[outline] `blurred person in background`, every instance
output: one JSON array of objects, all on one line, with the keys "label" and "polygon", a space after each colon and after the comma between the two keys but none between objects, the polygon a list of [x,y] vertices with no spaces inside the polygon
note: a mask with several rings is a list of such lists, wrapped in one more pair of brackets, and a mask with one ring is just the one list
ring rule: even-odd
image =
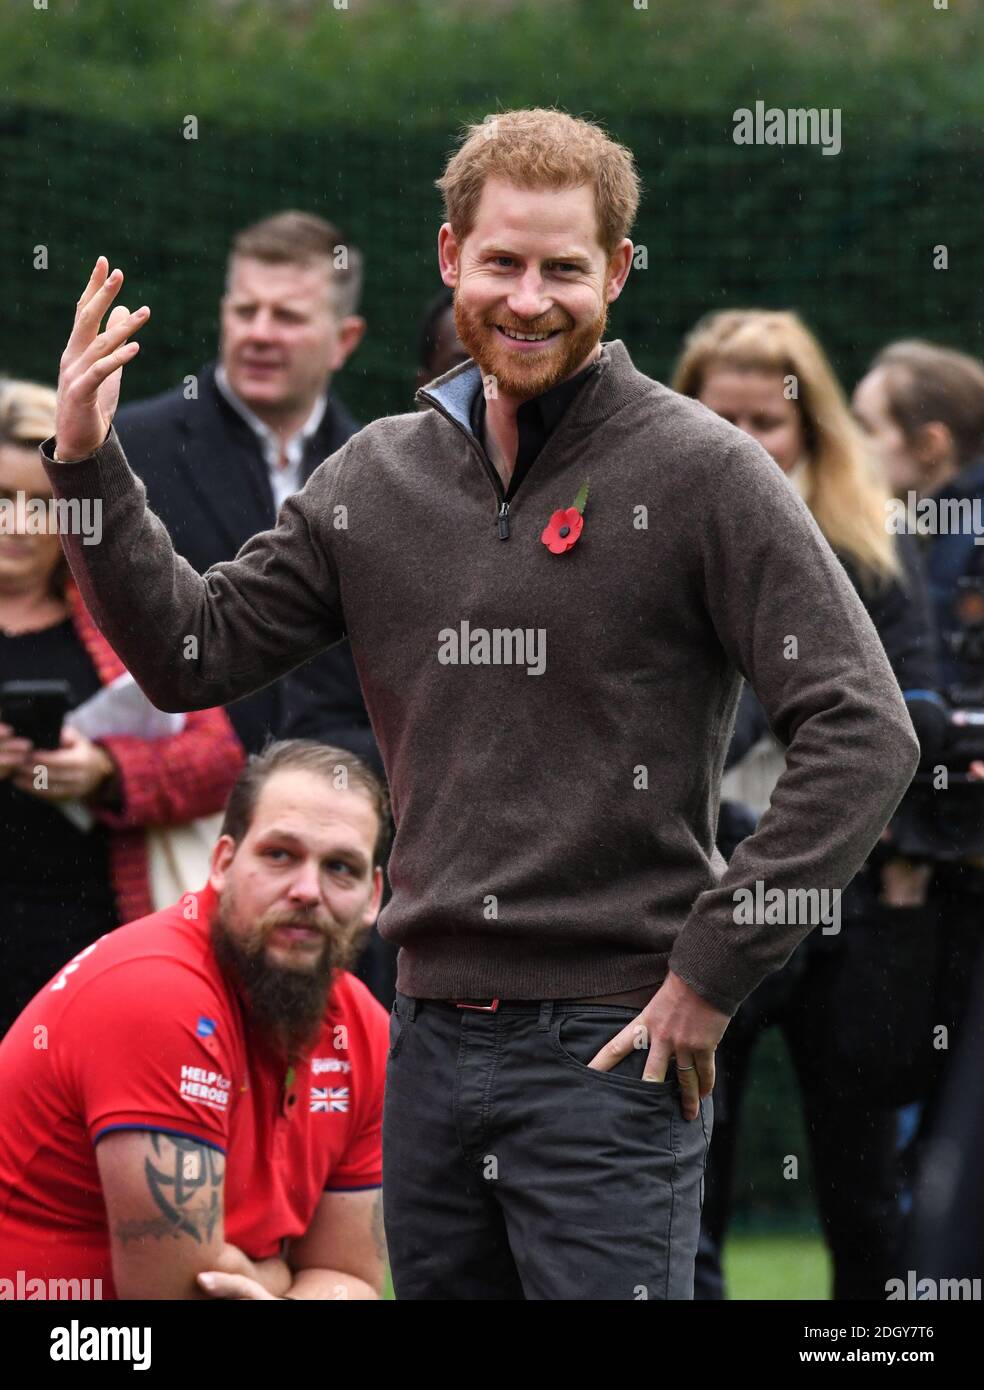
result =
[{"label": "blurred person in background", "polygon": [[[720,1070],[718,1116],[709,1159],[697,1296],[721,1296],[720,1256],[730,1215],[739,1116],[753,1049],[765,1027],[781,1027],[799,1080],[812,1151],[821,1221],[833,1261],[834,1299],[883,1298],[900,1236],[893,1091],[919,1086],[919,1060],[928,1057],[929,998],[921,965],[930,959],[934,941],[932,910],[925,898],[931,864],[915,863],[892,852],[888,829],[882,843],[846,890],[841,901],[843,931],[812,932],[781,972],[767,980],[741,1006],[718,1051]],[[714,314],[699,322],[687,340],[672,383],[760,442],[800,495],[852,581],[882,641],[920,737],[922,764],[936,756],[945,728],[934,630],[918,554],[910,536],[893,537],[886,526],[886,491],[820,345],[794,313],[734,310]],[[747,782],[731,774],[730,795],[763,813],[785,762],[785,748],[775,739],[749,685],[745,687],[736,727],[737,753],[756,747],[759,756]],[[927,1032],[917,1059],[910,1031],[925,1016]]]},{"label": "blurred person in background", "polygon": [[[452,288],[444,286],[432,299],[425,309],[418,332],[418,368],[416,378],[416,390],[420,389],[436,378],[442,376],[456,366],[468,360],[469,354],[458,336],[453,307],[454,297]],[[418,408],[428,408],[427,402],[417,401]]]},{"label": "blurred person in background", "polygon": [[981,496],[984,469],[984,365],[975,357],[922,340],[901,340],[883,348],[856,387],[852,399],[853,410],[894,493],[900,495],[913,488],[919,497],[938,494],[946,487],[948,495]]},{"label": "blurred person in background", "polygon": [[931,847],[938,858],[930,891],[938,913],[940,946],[936,970],[934,1024],[946,1028],[945,1045],[934,1049],[936,1081],[921,1112],[903,1116],[904,1167],[907,1175],[931,1166],[922,1160],[951,1064],[968,1018],[971,984],[984,936],[984,762],[984,744],[972,720],[984,714],[984,545],[976,542],[984,530],[984,365],[976,358],[922,340],[905,340],[890,344],[878,354],[853,394],[854,410],[895,491],[905,496],[917,544],[922,548],[939,636],[945,691],[955,718],[950,743],[939,761],[948,767],[945,787],[917,777],[919,800],[914,807],[910,835]]},{"label": "blurred person in background", "polygon": [[[183,731],[171,737],[148,739],[120,735],[92,741],[64,722],[58,750],[36,748],[7,722],[0,722],[0,895],[4,904],[0,940],[0,1037],[37,989],[67,957],[107,931],[152,909],[148,870],[147,827],[178,825],[220,810],[244,760],[244,751],[224,711],[215,709],[187,714]],[[55,426],[56,395],[53,389],[10,379],[0,384],[0,494],[5,504],[0,543],[0,669],[3,681],[64,679],[71,685],[70,711],[124,672],[123,665],[94,623],[71,576],[57,533],[42,527],[44,519],[30,499],[51,499],[52,492],[37,449]],[[58,809],[60,804],[79,801],[92,811],[96,824],[85,831]],[[47,768],[46,780],[36,775],[39,763]]]}]

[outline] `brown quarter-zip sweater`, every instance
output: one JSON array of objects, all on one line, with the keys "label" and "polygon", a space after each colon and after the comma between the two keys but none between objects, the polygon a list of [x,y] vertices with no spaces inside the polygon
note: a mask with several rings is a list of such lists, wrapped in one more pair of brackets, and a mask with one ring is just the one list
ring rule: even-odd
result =
[{"label": "brown quarter-zip sweater", "polygon": [[[461,364],[417,394],[434,408],[377,420],[349,439],[282,508],[277,524],[201,577],[174,552],[112,432],[93,457],[76,463],[53,463],[53,440],[43,446],[46,469],[59,497],[102,500],[102,543],[63,540],[90,611],[149,697],[166,711],[215,706],[261,687],[348,633],[389,780],[398,830],[389,867],[393,895],[380,920],[382,934],[401,946],[398,988],[417,997],[574,997],[626,990],[662,979],[669,966],[711,1004],[729,1013],[765,975],[781,965],[812,925],[746,909],[770,890],[843,888],[869,853],[915,772],[919,748],[899,690],[867,612],[805,506],[763,449],[717,416],[637,371],[621,341],[611,341],[510,499],[504,527],[502,485],[470,430],[470,407],[482,381],[473,361]],[[789,756],[769,810],[727,868],[714,846],[721,774],[743,674],[750,680]],[[572,548],[558,556],[540,541],[553,512],[570,506],[588,479],[583,531]]]}]

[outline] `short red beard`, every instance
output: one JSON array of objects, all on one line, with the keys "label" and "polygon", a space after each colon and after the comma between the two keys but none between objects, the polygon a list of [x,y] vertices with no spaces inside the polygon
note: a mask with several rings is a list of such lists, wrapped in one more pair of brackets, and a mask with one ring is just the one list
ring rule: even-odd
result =
[{"label": "short red beard", "polygon": [[[514,353],[501,343],[495,322],[502,318],[510,328],[508,313],[501,312],[488,323],[478,312],[469,309],[460,301],[459,288],[455,286],[453,304],[454,318],[459,338],[480,369],[483,378],[494,377],[497,390],[508,395],[528,399],[542,394],[572,375],[601,339],[607,324],[607,303],[603,303],[597,317],[576,329],[564,326],[558,345],[552,345],[540,352]],[[529,324],[527,331],[538,332],[558,327],[552,315],[544,324]]]}]

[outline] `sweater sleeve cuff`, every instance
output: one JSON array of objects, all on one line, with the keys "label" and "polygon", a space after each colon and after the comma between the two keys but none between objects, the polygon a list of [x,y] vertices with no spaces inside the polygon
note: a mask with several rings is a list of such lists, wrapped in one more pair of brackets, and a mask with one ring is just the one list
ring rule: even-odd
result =
[{"label": "sweater sleeve cuff", "polygon": [[64,498],[101,498],[108,504],[128,493],[138,481],[128,464],[115,428],[111,426],[104,443],[88,458],[73,462],[55,461],[56,436],[52,436],[41,443],[40,450],[46,472],[58,496]]},{"label": "sweater sleeve cuff", "polygon": [[678,935],[667,967],[714,1008],[730,1016],[734,1015],[745,996],[745,992],[736,995],[737,975],[727,978],[727,959],[717,943],[713,949],[701,949],[699,927],[689,922]]}]

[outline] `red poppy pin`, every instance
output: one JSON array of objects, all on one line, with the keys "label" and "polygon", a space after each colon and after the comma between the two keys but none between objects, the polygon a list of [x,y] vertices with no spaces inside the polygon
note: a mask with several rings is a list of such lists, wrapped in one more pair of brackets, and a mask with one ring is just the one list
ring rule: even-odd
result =
[{"label": "red poppy pin", "polygon": [[571,507],[555,511],[541,535],[541,540],[552,554],[563,554],[575,544],[581,534],[584,524],[583,513],[588,493],[588,480],[584,481]]}]

